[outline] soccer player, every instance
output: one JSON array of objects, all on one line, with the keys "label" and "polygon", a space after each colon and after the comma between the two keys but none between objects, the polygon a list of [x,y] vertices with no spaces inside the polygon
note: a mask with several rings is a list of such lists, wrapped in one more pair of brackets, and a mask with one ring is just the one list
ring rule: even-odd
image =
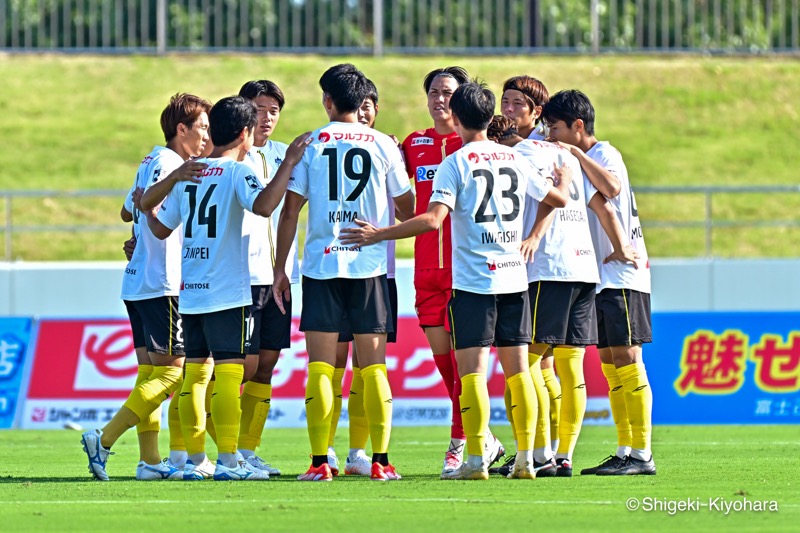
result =
[{"label": "soccer player", "polygon": [[[518,136],[523,139],[544,140],[546,136],[545,125],[541,118],[542,109],[549,99],[549,92],[544,84],[538,79],[525,75],[520,75],[507,79],[503,85],[503,94],[501,102],[501,111],[504,116],[514,121]],[[553,369],[552,348],[547,353],[548,357],[541,359],[540,363],[532,366],[532,371],[536,373],[534,380],[540,402],[537,438],[538,448],[542,449],[544,445],[541,441],[544,434],[542,423],[549,423],[549,432],[554,439],[546,445],[556,450],[558,443],[558,423],[562,391]],[[541,405],[545,399],[539,389],[538,371],[541,371],[543,382],[548,396],[549,406]],[[514,456],[510,456],[504,465],[497,470],[501,473],[505,473],[513,466]],[[549,475],[546,470],[539,473],[544,476]],[[549,414],[549,420],[542,418]]]},{"label": "soccer player", "polygon": [[[655,474],[656,470],[651,451],[652,411],[652,395],[642,357],[642,344],[652,342],[650,307],[651,288],[649,263],[637,207],[625,164],[618,150],[608,143],[597,140],[594,133],[595,111],[588,97],[580,91],[568,90],[557,93],[545,107],[544,116],[550,128],[550,136],[577,157],[585,173],[607,200],[638,256],[636,263],[639,268],[627,263],[598,263],[600,278],[595,302],[598,320],[598,345],[603,372],[608,381],[611,408],[618,435],[618,450],[597,466],[581,470],[582,475],[620,475]],[[600,229],[598,219],[590,217],[594,242],[600,258],[611,251],[612,243]]]},{"label": "soccer player", "polygon": [[[267,218],[245,211],[243,226],[244,234],[249,243],[249,268],[253,304],[251,308],[252,326],[250,347],[245,364],[245,383],[241,397],[242,412],[238,446],[238,450],[242,457],[254,467],[267,471],[272,476],[277,476],[281,473],[254,453],[259,445],[269,412],[272,392],[271,379],[282,349],[290,348],[291,320],[291,302],[287,302],[287,314],[281,313],[274,301],[272,289],[277,222],[283,203],[282,199],[273,213]],[[285,157],[287,145],[270,139],[279,121],[285,102],[284,94],[274,82],[267,80],[253,80],[243,84],[238,95],[251,100],[256,104],[258,112],[258,123],[254,133],[254,143],[245,160],[253,169],[261,187],[265,187],[273,179],[278,168]],[[296,244],[290,250],[289,271],[292,283],[299,281],[297,262]]]},{"label": "soccer player", "polygon": [[136,471],[136,479],[144,480],[181,478],[185,455],[180,428],[170,416],[170,458],[162,462],[158,447],[158,439],[161,421],[161,402],[180,386],[184,356],[184,341],[177,299],[180,281],[180,234],[163,242],[155,237],[144,222],[137,202],[141,190],[177,171],[193,175],[202,170],[202,166],[191,162],[183,166],[184,161],[201,154],[208,140],[208,113],[212,105],[208,101],[190,94],[176,94],[161,114],[161,126],[167,146],[156,146],[143,160],[138,169],[135,181],[122,209],[122,218],[133,222],[133,240],[138,243],[133,250],[123,278],[122,295],[130,320],[138,363],[136,384],[126,402],[104,428],[85,432],[82,436],[82,444],[89,458],[89,470],[96,479],[107,480],[106,462],[112,446],[124,432],[135,425],[138,433],[140,458]]},{"label": "soccer player", "polygon": [[464,83],[453,92],[450,103],[456,129],[463,142],[462,148],[444,160],[437,170],[428,211],[396,226],[380,229],[359,220],[360,229],[344,230],[350,236],[344,241],[367,245],[389,239],[404,238],[439,229],[448,213],[451,217],[453,240],[453,286],[448,306],[452,338],[463,392],[460,398],[468,455],[457,470],[442,472],[442,479],[488,479],[488,461],[484,452],[489,416],[489,398],[486,380],[489,348],[495,344],[511,392],[514,409],[515,435],[519,444],[518,457],[510,478],[535,478],[532,453],[536,404],[526,351],[531,334],[525,263],[532,252],[527,239],[522,241],[525,194],[558,205],[566,205],[571,177],[569,170],[562,175],[558,187],[550,185],[544,175],[511,149],[489,141],[486,134],[495,106],[495,96],[481,83]]},{"label": "soccer player", "polygon": [[[157,238],[166,238],[181,224],[184,237],[180,307],[186,334],[186,357],[185,377],[180,398],[180,416],[188,454],[183,476],[186,481],[207,478],[208,462],[205,452],[205,391],[213,369],[216,381],[214,396],[211,400],[211,417],[215,426],[219,455],[213,474],[215,480],[269,480],[269,472],[253,467],[248,461],[238,461],[237,454],[241,410],[239,390],[244,374],[243,366],[249,343],[248,322],[251,296],[247,241],[242,238],[242,224],[245,209],[268,218],[282,198],[289,178],[291,163],[278,170],[273,180],[263,189],[249,165],[242,163],[253,144],[257,115],[256,105],[250,100],[238,96],[221,99],[210,111],[209,118],[214,149],[210,157],[199,161],[208,165],[201,180],[174,182],[156,218],[150,217],[147,221]],[[297,161],[302,154],[307,136],[300,136],[286,152],[286,161]]]},{"label": "soccer player", "polygon": [[[415,304],[420,326],[424,331],[433,354],[434,361],[442,377],[452,403],[451,439],[443,463],[442,473],[457,470],[462,461],[465,438],[459,402],[460,386],[451,339],[446,327],[447,304],[452,288],[452,252],[450,219],[448,215],[437,231],[418,235],[414,244],[415,270],[414,274]],[[432,190],[432,183],[438,167],[446,157],[461,148],[462,142],[455,129],[453,116],[449,104],[452,95],[459,85],[470,80],[467,72],[457,65],[433,70],[426,75],[423,84],[427,97],[428,111],[433,121],[433,127],[411,133],[402,144],[408,176],[415,181],[416,202],[415,213],[419,215],[427,212]],[[487,439],[490,462],[494,462],[504,454],[504,448],[491,433]]]},{"label": "soccer player", "polygon": [[[587,206],[595,213],[600,224],[612,243],[612,252],[603,261],[635,262],[635,254],[627,245],[627,239],[605,198],[582,173],[579,162],[566,150],[555,144],[522,139],[511,134],[506,141],[535,165],[543,168],[563,162],[573,168],[579,178],[571,181],[568,205],[553,212],[550,206],[533,203],[527,212],[526,226],[532,233],[531,238],[539,241],[532,266],[527,270],[533,319],[533,344],[529,347],[531,367],[535,367],[551,348],[563,391],[560,414],[559,443],[556,452],[556,476],[572,477],[572,455],[581,428],[586,402],[586,394],[583,373],[583,358],[586,345],[596,343],[597,330],[594,297],[599,275],[587,217]],[[537,466],[551,470],[545,439],[545,449],[535,449]]]},{"label": "soccer player", "polygon": [[344,246],[339,240],[341,229],[355,225],[355,218],[365,219],[379,226],[388,226],[393,217],[386,200],[389,193],[403,212],[413,209],[413,194],[404,171],[401,155],[390,137],[358,123],[358,111],[370,90],[366,78],[354,65],[342,64],[329,68],[320,79],[324,107],[331,122],[313,133],[311,143],[301,161],[294,169],[279,223],[274,290],[279,305],[290,296],[285,264],[296,230],[299,211],[307,200],[309,205],[308,225],[301,269],[303,276],[303,304],[300,328],[305,332],[309,359],[306,399],[307,424],[312,453],[312,463],[308,471],[297,479],[308,481],[330,481],[332,477],[327,455],[334,396],[332,383],[341,317],[346,316],[353,334],[364,384],[364,404],[373,451],[370,479],[382,481],[401,478],[387,458],[391,424],[391,392],[386,372],[385,357],[386,335],[392,329],[386,273],[386,245],[372,247]]},{"label": "soccer player", "polygon": [[514,120],[519,136],[525,139],[538,140],[544,140],[546,136],[545,125],[541,118],[543,106],[549,101],[549,93],[545,85],[538,79],[525,75],[521,75],[510,78],[504,82],[501,103],[501,110],[503,115]]}]

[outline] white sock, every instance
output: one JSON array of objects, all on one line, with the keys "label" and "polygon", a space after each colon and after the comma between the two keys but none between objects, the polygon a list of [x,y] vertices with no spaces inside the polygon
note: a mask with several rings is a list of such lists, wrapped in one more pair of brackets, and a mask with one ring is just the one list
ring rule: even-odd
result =
[{"label": "white sock", "polygon": [[350,447],[348,454],[348,459],[351,461],[357,460],[356,459],[361,456],[366,457],[365,449],[351,448]]},{"label": "white sock", "polygon": [[555,457],[556,457],[557,461],[559,459],[566,459],[571,462],[572,461],[571,454],[572,453],[557,453]]},{"label": "white sock", "polygon": [[520,464],[529,463],[531,466],[533,463],[533,452],[530,450],[518,450],[516,453],[515,464]]},{"label": "white sock", "polygon": [[169,460],[172,465],[181,468],[184,466],[188,456],[187,452],[184,450],[170,450]]},{"label": "white sock", "polygon": [[228,453],[218,453],[218,462],[229,468],[235,468],[238,464],[237,457],[235,453],[232,454]]},{"label": "white sock", "polygon": [[631,449],[630,455],[634,458],[643,461],[648,461],[651,459],[652,455],[651,451],[648,449]]},{"label": "white sock", "polygon": [[545,446],[546,447],[536,448],[533,451],[533,457],[536,462],[541,463],[549,462],[553,458],[553,453],[549,447]]},{"label": "white sock", "polygon": [[332,447],[328,447],[327,455],[330,456],[336,457],[335,449]]},{"label": "white sock", "polygon": [[466,440],[454,438],[451,438],[449,447],[448,451],[452,450],[455,453],[460,456],[463,456],[464,448],[466,444]]},{"label": "white sock", "polygon": [[631,454],[631,447],[629,446],[618,446],[617,453],[616,451],[616,456],[619,458],[623,458]]},{"label": "white sock", "polygon": [[243,459],[246,459],[250,457],[255,455],[254,451],[252,450],[239,449],[238,451],[241,455]]},{"label": "white sock", "polygon": [[483,456],[479,455],[468,455],[467,464],[471,467],[475,469],[484,469],[484,460]]},{"label": "white sock", "polygon": [[192,460],[191,461],[194,465],[198,465],[202,463],[206,460],[207,456],[206,456],[205,452],[200,452],[202,453],[188,455],[188,460]]},{"label": "white sock", "polygon": [[559,440],[560,439],[552,439],[551,442],[551,451],[552,449],[554,453],[555,452],[558,450]]}]

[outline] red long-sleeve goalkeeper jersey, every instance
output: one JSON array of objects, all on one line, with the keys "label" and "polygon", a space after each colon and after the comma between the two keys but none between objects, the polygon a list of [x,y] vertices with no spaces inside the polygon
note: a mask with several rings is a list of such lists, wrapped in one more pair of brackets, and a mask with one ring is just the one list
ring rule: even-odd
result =
[{"label": "red long-sleeve goalkeeper jersey", "polygon": [[[408,176],[415,181],[416,206],[414,213],[418,215],[427,211],[432,191],[433,178],[439,165],[449,155],[461,148],[463,142],[455,132],[445,136],[436,133],[434,128],[412,132],[402,144]],[[452,254],[450,219],[449,214],[437,232],[432,231],[416,236],[414,253],[416,270],[430,269],[451,268]]]}]

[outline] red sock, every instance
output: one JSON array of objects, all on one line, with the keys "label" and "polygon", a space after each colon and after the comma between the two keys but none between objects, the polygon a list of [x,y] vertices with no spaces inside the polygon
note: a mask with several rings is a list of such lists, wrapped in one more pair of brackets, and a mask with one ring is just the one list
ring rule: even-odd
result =
[{"label": "red sock", "polygon": [[435,363],[441,375],[448,392],[448,396],[452,399],[455,379],[454,366],[450,353],[444,354],[434,354],[433,357]]},{"label": "red sock", "polygon": [[452,396],[453,413],[451,431],[451,438],[466,440],[462,422],[460,402],[460,396],[462,392],[462,387],[457,368],[457,364],[454,351],[450,352],[454,375],[454,386]]}]

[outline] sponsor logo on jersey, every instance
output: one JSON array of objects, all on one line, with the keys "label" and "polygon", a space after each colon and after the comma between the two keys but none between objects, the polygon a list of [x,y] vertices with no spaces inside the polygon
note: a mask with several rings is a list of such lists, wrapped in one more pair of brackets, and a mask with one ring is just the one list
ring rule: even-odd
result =
[{"label": "sponsor logo on jersey", "polygon": [[328,142],[329,141],[331,137],[329,136],[331,135],[326,132],[321,132],[318,137],[318,141],[324,143]]},{"label": "sponsor logo on jersey", "polygon": [[276,165],[280,165],[282,163],[282,159],[280,157],[276,157],[275,159],[275,163]]},{"label": "sponsor logo on jersey", "polygon": [[595,255],[594,250],[590,249],[575,249],[575,255],[578,256],[593,256]]},{"label": "sponsor logo on jersey", "polygon": [[522,267],[524,263],[520,260],[502,261],[498,262],[493,259],[487,261],[487,266],[489,271],[495,271],[499,269],[511,268]]},{"label": "sponsor logo on jersey", "polygon": [[126,268],[125,270],[125,274],[133,275],[137,275],[136,274],[137,269]]},{"label": "sponsor logo on jersey", "polygon": [[417,167],[416,174],[416,178],[418,182],[425,181],[432,181],[434,177],[439,165],[438,164],[434,165],[422,166]]},{"label": "sponsor logo on jersey", "polygon": [[324,248],[324,254],[327,255],[331,253],[342,252],[362,252],[361,247],[357,245],[349,247],[345,246],[330,246]]},{"label": "sponsor logo on jersey", "polygon": [[367,133],[347,133],[333,132],[332,135],[326,132],[321,132],[318,137],[319,142],[325,143],[331,140],[332,137],[336,141],[351,141],[374,142],[375,138],[374,135]]},{"label": "sponsor logo on jersey", "polygon": [[221,167],[208,167],[203,171],[203,175],[204,177],[211,176],[221,176],[223,173],[223,168]]},{"label": "sponsor logo on jersey", "polygon": [[245,180],[250,188],[253,190],[258,190],[262,188],[256,176],[252,175],[245,176]]},{"label": "sponsor logo on jersey", "polygon": [[154,158],[149,155],[142,160],[141,164],[144,165],[149,163],[154,160],[152,159]]},{"label": "sponsor logo on jersey", "polygon": [[182,281],[180,289],[181,291],[186,290],[207,290],[211,287],[209,283],[186,283]]},{"label": "sponsor logo on jersey", "polygon": [[429,137],[418,137],[416,138],[412,139],[411,146],[426,145],[433,145],[434,143],[434,139]]},{"label": "sponsor logo on jersey", "polygon": [[152,180],[154,183],[158,181],[159,176],[161,175],[162,169],[155,169],[153,173],[153,178]]},{"label": "sponsor logo on jersey", "polygon": [[473,152],[468,155],[468,161],[473,164],[477,164],[480,160],[479,155]]}]

